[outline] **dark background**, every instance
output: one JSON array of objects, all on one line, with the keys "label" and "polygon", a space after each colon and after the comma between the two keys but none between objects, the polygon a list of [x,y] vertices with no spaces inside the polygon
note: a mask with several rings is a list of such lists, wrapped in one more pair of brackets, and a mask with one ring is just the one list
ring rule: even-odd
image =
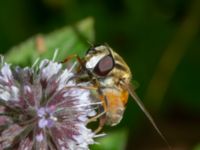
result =
[{"label": "dark background", "polygon": [[[152,114],[174,150],[200,150],[200,136],[200,60],[200,25],[200,0],[138,0],[78,0],[1,0],[0,5],[0,53],[6,53],[8,49],[34,35],[38,33],[48,33],[63,26],[72,24],[81,20],[87,17],[93,17],[95,22],[96,43],[109,43],[127,62],[132,70],[134,79],[140,84],[137,90],[138,95],[142,98],[146,106]],[[163,150],[167,149],[166,145],[161,139],[143,114],[130,98],[123,120],[119,126],[111,128],[107,127],[104,132],[106,132],[115,131],[125,128],[128,132],[128,139],[125,144],[126,149],[147,150],[152,149]],[[111,145],[116,143],[110,143]]]}]

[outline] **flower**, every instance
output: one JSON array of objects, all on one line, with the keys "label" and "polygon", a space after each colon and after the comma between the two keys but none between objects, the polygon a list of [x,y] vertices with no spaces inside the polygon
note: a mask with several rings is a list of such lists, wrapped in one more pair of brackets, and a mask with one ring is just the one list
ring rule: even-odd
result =
[{"label": "flower", "polygon": [[88,149],[88,145],[93,144],[95,135],[92,130],[86,127],[89,117],[94,116],[96,112],[92,106],[98,104],[93,102],[90,94],[90,90],[82,88],[74,81],[70,79],[74,76],[73,69],[63,69],[63,64],[48,60],[42,60],[38,67],[31,68],[29,67],[22,68],[18,67],[11,69],[11,65],[4,63],[1,64],[2,66],[0,70],[0,134],[0,149],[6,149],[6,148],[22,150],[30,150],[34,149],[41,150],[71,150]]}]

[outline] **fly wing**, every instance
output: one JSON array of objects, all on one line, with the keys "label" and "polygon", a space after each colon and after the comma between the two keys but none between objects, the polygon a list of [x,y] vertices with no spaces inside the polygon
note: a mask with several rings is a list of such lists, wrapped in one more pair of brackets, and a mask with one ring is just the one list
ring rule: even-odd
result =
[{"label": "fly wing", "polygon": [[134,87],[130,84],[125,84],[125,86],[129,92],[129,93],[134,100],[140,108],[144,113],[151,123],[155,129],[167,145],[168,145],[169,149],[171,149],[171,147],[165,137],[156,124],[154,120],[148,111],[145,107],[143,103],[137,95],[134,90]]}]

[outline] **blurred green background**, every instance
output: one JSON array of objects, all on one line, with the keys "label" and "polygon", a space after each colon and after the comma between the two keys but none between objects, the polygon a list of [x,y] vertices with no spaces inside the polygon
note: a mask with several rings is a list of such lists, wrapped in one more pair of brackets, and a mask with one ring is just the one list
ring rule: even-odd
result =
[{"label": "blurred green background", "polygon": [[[138,94],[154,117],[158,125],[165,135],[174,150],[200,150],[200,54],[200,1],[197,0],[105,0],[27,0],[4,0],[0,2],[0,52],[7,55],[9,61],[16,64],[25,65],[30,64],[39,55],[37,51],[31,51],[37,48],[37,33],[46,34],[65,26],[71,26],[63,29],[46,36],[48,52],[52,54],[48,49],[60,48],[61,53],[71,53],[78,52],[83,53],[89,46],[88,41],[92,43],[107,43],[121,55],[127,62],[132,70],[134,79],[139,83]],[[106,127],[104,131],[108,134],[106,137],[99,139],[100,144],[91,147],[93,150],[165,150],[167,147],[138,107],[130,98],[122,122],[116,127]],[[9,51],[10,48],[26,40],[34,35],[34,37],[25,43]],[[76,26],[76,22],[84,20],[80,25]]]}]

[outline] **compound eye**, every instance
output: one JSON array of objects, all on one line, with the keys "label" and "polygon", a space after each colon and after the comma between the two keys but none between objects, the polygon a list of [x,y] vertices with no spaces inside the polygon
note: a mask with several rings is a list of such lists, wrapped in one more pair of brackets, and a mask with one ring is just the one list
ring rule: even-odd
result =
[{"label": "compound eye", "polygon": [[100,76],[105,76],[113,69],[114,65],[114,61],[111,55],[107,55],[109,56],[106,56],[100,60],[98,64],[96,65],[94,69],[94,73]]}]

